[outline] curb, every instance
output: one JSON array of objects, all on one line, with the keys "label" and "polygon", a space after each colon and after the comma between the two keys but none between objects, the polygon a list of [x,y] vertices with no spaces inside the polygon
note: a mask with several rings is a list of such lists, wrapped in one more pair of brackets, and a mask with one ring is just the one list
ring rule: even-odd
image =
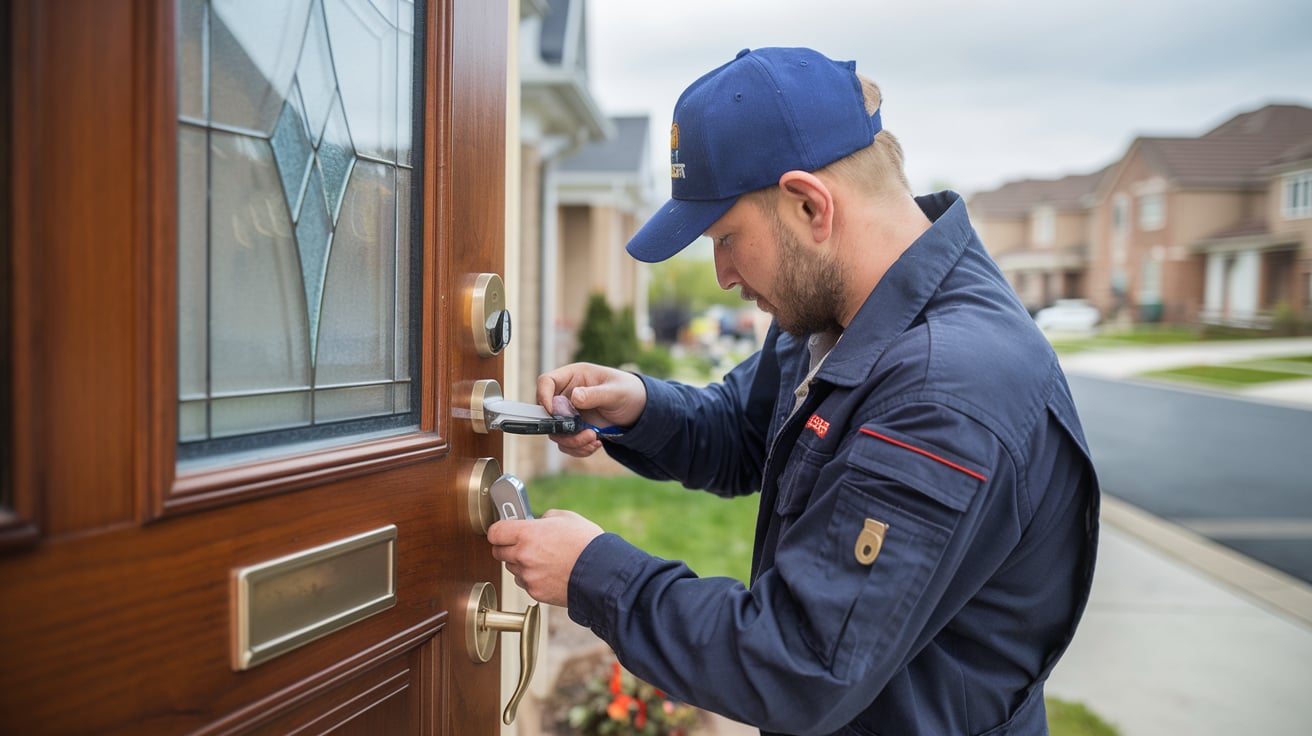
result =
[{"label": "curb", "polygon": [[1178,525],[1165,520],[1104,492],[1102,496],[1101,519],[1153,548],[1185,563],[1205,574],[1248,595],[1267,607],[1290,618],[1300,625],[1312,629],[1312,586],[1290,575],[1252,559]]}]

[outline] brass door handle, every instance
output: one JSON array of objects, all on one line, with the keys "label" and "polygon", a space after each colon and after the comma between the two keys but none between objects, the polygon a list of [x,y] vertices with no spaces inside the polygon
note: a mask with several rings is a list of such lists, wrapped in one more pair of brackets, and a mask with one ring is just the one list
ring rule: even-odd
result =
[{"label": "brass door handle", "polygon": [[473,586],[467,606],[466,630],[469,655],[474,662],[483,663],[490,660],[495,650],[497,632],[511,631],[520,633],[520,674],[517,686],[503,713],[503,722],[508,725],[513,721],[518,707],[526,692],[535,668],[539,645],[539,604],[535,603],[529,606],[523,614],[498,611],[496,589],[488,582],[479,582]]}]

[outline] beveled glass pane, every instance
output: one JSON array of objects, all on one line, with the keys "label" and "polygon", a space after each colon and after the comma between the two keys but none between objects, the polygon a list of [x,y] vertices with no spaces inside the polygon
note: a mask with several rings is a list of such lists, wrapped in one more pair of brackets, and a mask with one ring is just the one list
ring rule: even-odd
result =
[{"label": "beveled glass pane", "polygon": [[353,162],[354,152],[344,112],[338,100],[332,106],[321,144],[318,149],[318,163],[322,172],[324,192],[329,212],[335,221]]},{"label": "beveled glass pane", "polygon": [[269,142],[212,130],[211,134],[210,231],[210,390],[215,393],[309,386],[310,369],[307,319],[293,230]]},{"label": "beveled glass pane", "polygon": [[299,82],[310,138],[317,144],[324,128],[336,89],[336,81],[333,66],[333,62],[321,0],[313,0],[305,38],[305,44],[296,74]]},{"label": "beveled glass pane", "polygon": [[324,290],[316,364],[318,385],[390,380],[393,376],[396,308],[396,179],[393,167],[361,160],[354,168],[347,190],[333,243]]},{"label": "beveled glass pane", "polygon": [[182,123],[178,129],[178,225],[179,229],[178,272],[179,305],[178,324],[178,372],[179,390],[182,395],[205,395],[207,391],[208,325],[206,306],[208,299],[207,214],[207,129]]},{"label": "beveled glass pane", "polygon": [[315,418],[317,423],[336,421],[363,417],[385,415],[393,413],[392,391],[394,386],[388,385],[327,389],[317,391],[315,399]]},{"label": "beveled glass pane", "polygon": [[184,442],[208,439],[208,409],[209,403],[206,396],[201,395],[200,400],[190,401],[181,401],[179,405],[178,430],[178,440]]},{"label": "beveled glass pane", "polygon": [[212,122],[270,134],[280,114],[300,57],[310,4],[309,0],[212,0],[210,23],[210,118]]},{"label": "beveled glass pane", "polygon": [[180,116],[204,120],[206,115],[204,102],[206,92],[205,83],[205,56],[209,36],[205,31],[207,20],[207,8],[204,0],[179,0],[178,13],[178,52],[177,57],[178,71],[178,103]]},{"label": "beveled glass pane", "polygon": [[311,170],[308,188],[296,226],[296,237],[308,325],[310,360],[316,354],[323,289],[332,235],[332,226],[323,193],[322,177],[317,166]]},{"label": "beveled glass pane", "polygon": [[398,24],[397,11],[397,0],[368,0],[374,10],[390,24],[394,26]]},{"label": "beveled glass pane", "polygon": [[278,443],[417,425],[414,389],[419,312],[414,276],[421,247],[413,221],[415,106],[422,107],[422,93],[411,88],[423,72],[412,55],[422,45],[422,11],[410,0],[178,0],[179,125],[178,132],[179,457],[186,459]]},{"label": "beveled glass pane", "polygon": [[394,412],[399,414],[411,411],[411,385],[409,381],[396,383],[393,388],[393,398]]},{"label": "beveled glass pane", "polygon": [[356,152],[388,161],[395,161],[397,120],[397,74],[398,34],[395,26],[368,0],[324,0],[329,33],[333,46],[337,79]]},{"label": "beveled glass pane", "polygon": [[311,418],[311,394],[307,392],[218,398],[211,401],[211,433],[213,437],[227,437],[257,432],[291,428],[309,425]]},{"label": "beveled glass pane", "polygon": [[414,62],[414,6],[412,2],[403,1],[398,3],[400,10],[398,15],[400,22],[398,40],[397,129],[397,161],[401,166],[413,166],[413,96],[414,96],[412,71]]},{"label": "beveled glass pane", "polygon": [[273,150],[289,211],[293,213],[299,212],[301,197],[305,190],[310,167],[313,161],[314,152],[305,131],[303,116],[298,110],[297,95],[293,95],[291,99],[284,105],[282,113],[276,125],[272,139]]},{"label": "beveled glass pane", "polygon": [[411,230],[412,172],[407,169],[397,169],[397,195],[396,218],[397,227],[396,248],[397,257],[395,323],[399,327],[395,331],[396,341],[394,375],[398,380],[408,380],[411,376],[411,332],[405,327],[410,324],[411,312]]}]

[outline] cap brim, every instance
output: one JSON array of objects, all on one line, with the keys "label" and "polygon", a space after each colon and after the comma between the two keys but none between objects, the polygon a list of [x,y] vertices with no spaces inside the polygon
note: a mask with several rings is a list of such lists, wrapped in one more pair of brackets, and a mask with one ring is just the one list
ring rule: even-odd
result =
[{"label": "cap brim", "polygon": [[721,200],[687,200],[671,199],[644,224],[626,246],[628,253],[638,260],[649,263],[663,261],[675,255],[698,238],[732,207],[737,197]]}]

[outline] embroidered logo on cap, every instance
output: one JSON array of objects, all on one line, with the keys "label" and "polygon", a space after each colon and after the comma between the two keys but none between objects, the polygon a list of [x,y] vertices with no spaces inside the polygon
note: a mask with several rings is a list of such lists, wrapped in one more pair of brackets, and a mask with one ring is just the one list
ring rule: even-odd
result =
[{"label": "embroidered logo on cap", "polygon": [[819,438],[824,438],[830,426],[829,422],[824,420],[817,415],[812,415],[807,422],[805,427],[814,431]]},{"label": "embroidered logo on cap", "polygon": [[685,165],[679,161],[679,127],[677,123],[673,123],[671,127],[670,137],[671,159],[671,179],[681,179],[685,178]]}]

